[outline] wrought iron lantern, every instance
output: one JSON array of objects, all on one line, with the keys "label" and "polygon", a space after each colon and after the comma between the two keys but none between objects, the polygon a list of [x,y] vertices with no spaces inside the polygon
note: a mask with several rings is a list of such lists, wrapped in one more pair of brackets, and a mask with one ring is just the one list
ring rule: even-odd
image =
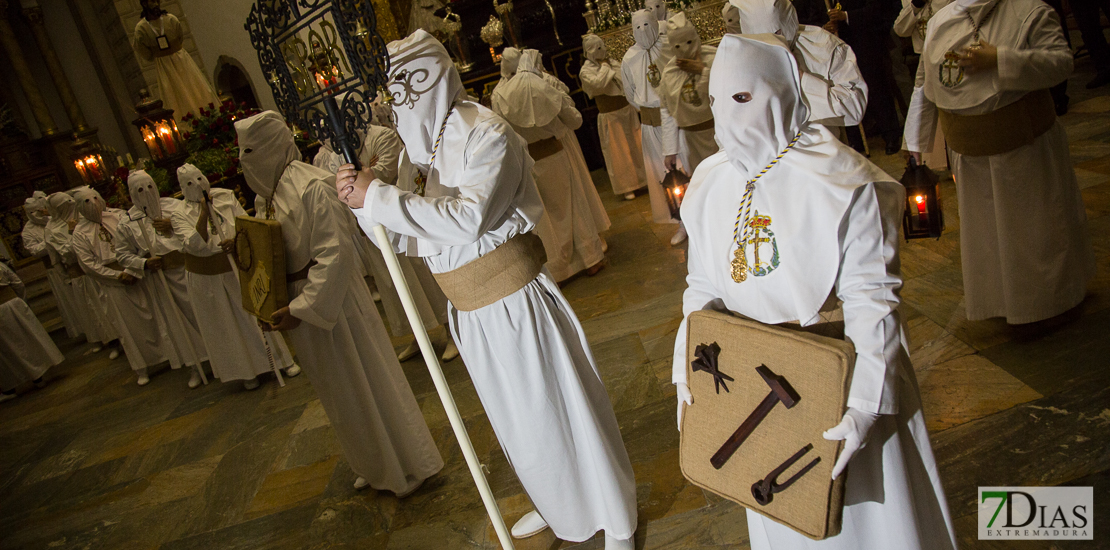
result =
[{"label": "wrought iron lantern", "polygon": [[368,128],[373,117],[369,103],[382,91],[388,74],[389,62],[385,42],[377,32],[376,17],[371,2],[358,2],[315,0],[259,0],[253,5],[245,25],[264,73],[271,76],[268,80],[277,106],[289,122],[304,129],[317,140],[331,142],[347,161],[358,165],[357,151],[360,144],[357,130]]},{"label": "wrought iron lantern", "polygon": [[671,170],[665,177],[662,183],[665,193],[668,207],[670,211],[672,218],[680,220],[680,207],[690,181],[690,179],[684,172],[677,170]]},{"label": "wrought iron lantern", "polygon": [[918,165],[915,159],[911,158],[900,181],[906,190],[907,201],[903,219],[903,231],[906,239],[929,238],[939,239],[944,229],[944,222],[940,204],[939,177],[924,164]]},{"label": "wrought iron lantern", "polygon": [[188,155],[184,143],[180,135],[172,110],[164,108],[161,100],[153,99],[147,90],[143,88],[140,92],[140,100],[135,108],[139,116],[132,123],[137,127],[150,154],[151,159],[157,164],[163,163],[172,164],[178,160],[180,165]]},{"label": "wrought iron lantern", "polygon": [[111,170],[106,166],[101,149],[98,145],[84,139],[78,139],[73,146],[73,162],[84,183],[91,186],[100,185],[110,180],[112,176]]}]

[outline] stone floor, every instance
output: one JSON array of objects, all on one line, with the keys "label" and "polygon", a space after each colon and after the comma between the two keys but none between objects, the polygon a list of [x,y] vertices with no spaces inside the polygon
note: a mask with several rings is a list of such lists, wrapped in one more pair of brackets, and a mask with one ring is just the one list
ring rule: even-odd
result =
[{"label": "stone floor", "polygon": [[[47,374],[48,386],[0,406],[0,548],[322,549],[327,548],[444,549],[498,547],[422,360],[411,360],[403,365],[447,464],[443,471],[406,500],[350,487],[354,478],[306,376],[292,379],[281,389],[271,379],[258,391],[246,392],[237,384],[218,384],[187,391],[185,371],[162,372],[146,387],[138,388],[124,358],[109,362],[105,352],[92,354],[88,345],[62,341],[68,360]],[[1072,84],[1073,108],[1064,119],[1086,205],[1099,269],[1074,319],[1057,327],[1012,328],[1000,321],[969,322],[964,318],[955,190],[950,181],[943,188],[948,229],[939,241],[919,240],[903,245],[904,313],[933,443],[963,548],[996,548],[975,540],[975,487],[982,485],[1094,485],[1096,493],[1096,543],[1010,543],[997,548],[1109,548],[1110,498],[1110,244],[1110,88],[1095,96],[1081,88],[1090,75],[1082,65]],[[689,484],[679,472],[670,361],[684,285],[686,251],[666,244],[675,228],[651,224],[646,195],[628,202],[613,197],[603,173],[594,173],[614,225],[608,234],[610,266],[595,277],[573,280],[564,290],[583,323],[613,403],[636,474],[639,505],[638,549],[749,548],[742,508]],[[444,367],[502,510],[510,524],[530,508],[493,435],[460,359]],[[548,532],[517,544],[519,549],[602,548],[600,537],[578,545],[558,541]],[[893,175],[901,175],[901,158],[876,155],[876,161]]]}]

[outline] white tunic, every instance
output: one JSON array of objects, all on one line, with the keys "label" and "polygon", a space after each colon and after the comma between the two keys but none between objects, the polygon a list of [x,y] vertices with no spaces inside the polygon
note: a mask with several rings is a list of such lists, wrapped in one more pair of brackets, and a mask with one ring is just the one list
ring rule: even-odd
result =
[{"label": "white tunic", "polygon": [[[486,307],[467,313],[450,308],[451,330],[494,431],[531,501],[560,539],[583,542],[600,529],[617,538],[631,537],[636,527],[636,490],[633,474],[612,408],[575,314],[548,273],[544,272],[524,288]],[[462,266],[491,251],[515,235],[533,230],[544,209],[531,177],[532,165],[523,140],[502,120],[487,109],[469,101],[461,101],[448,121],[436,164],[429,175],[425,198],[388,185],[371,185],[364,207],[354,211],[365,230],[380,222],[393,233],[399,250],[424,257],[433,272],[445,272]],[[400,185],[412,181],[402,173]]]},{"label": "white tunic", "polygon": [[[712,46],[699,46],[694,56],[706,65],[701,74],[692,75],[677,67],[678,54],[672,56],[665,66],[660,86],[657,90],[666,109],[673,118],[678,129],[679,141],[679,158],[686,172],[690,175],[704,159],[717,152],[718,148],[715,138],[715,132],[712,127],[697,131],[691,128],[713,119],[709,106],[708,84],[710,72],[717,49]],[[688,82],[698,96],[696,100],[686,96]],[[672,30],[673,34],[689,32],[684,28]]]},{"label": "white tunic", "polygon": [[[97,286],[80,268],[77,258],[72,246],[72,237],[66,222],[58,220],[49,224],[46,233],[47,248],[50,254],[58,259],[59,266],[63,269],[64,280],[69,292],[63,291],[61,296],[68,296],[70,314],[73,316],[78,333],[83,333],[88,341],[105,344],[119,337],[108,319],[98,293]],[[70,267],[77,268],[78,275],[70,277]]]},{"label": "white tunic", "polygon": [[[193,308],[214,375],[223,382],[254,379],[257,375],[272,371],[258,322],[242,308],[242,294],[233,264],[232,271],[218,275],[206,275],[186,272],[186,284],[189,301]],[[184,253],[205,257],[223,253],[219,246],[220,239],[210,225],[206,242],[195,229],[200,213],[200,203],[186,202],[171,215],[175,235],[182,237]],[[214,205],[212,218],[226,236],[234,235],[234,217],[246,214],[230,190],[214,188],[209,191]],[[274,363],[280,368],[292,367],[293,361],[284,340],[277,333],[270,333],[266,335]]]},{"label": "white tunic", "polygon": [[[1084,300],[1088,280],[1094,275],[1094,262],[1086,221],[1086,213],[1068,151],[1068,141],[1060,121],[1029,145],[994,156],[971,157],[951,151],[949,156],[959,195],[960,233],[966,313],[970,321],[1002,316],[1011,324],[1034,322],[1061,314]],[[956,4],[950,4],[931,18],[905,131],[907,149],[924,153],[931,150],[939,108],[964,116],[988,113],[1017,101],[1030,91],[1046,89],[1065,79],[1072,69],[1072,55],[1060,31],[1058,16],[1047,4],[1034,0],[1007,0],[998,4],[981,28],[981,39],[998,47],[997,69],[981,74],[965,74],[961,83],[946,88],[939,80],[939,67],[949,49],[963,50],[972,40],[973,28],[967,14]],[[998,0],[976,2],[969,12],[978,22]]]},{"label": "white tunic", "polygon": [[591,208],[590,201],[597,194],[583,159],[574,153],[571,146],[578,144],[572,130],[581,126],[582,119],[569,97],[545,84],[540,76],[526,71],[518,71],[517,75],[498,90],[493,102],[494,111],[509,121],[516,121],[521,124],[537,124],[536,116],[520,116],[499,110],[516,108],[531,104],[530,94],[539,94],[548,98],[547,106],[560,111],[545,114],[543,120],[553,117],[550,121],[539,126],[512,124],[513,129],[530,144],[555,137],[562,145],[562,150],[536,161],[533,169],[536,185],[541,195],[549,223],[541,225],[537,233],[543,241],[547,256],[547,268],[558,283],[585,269],[600,263],[604,258],[604,244],[598,233],[609,227],[609,220],[602,209],[603,220],[598,220]]},{"label": "white tunic", "polygon": [[933,15],[949,4],[953,0],[928,0],[922,8],[916,8],[911,0],[902,0],[902,9],[894,23],[893,29],[896,35],[903,37],[911,37],[914,52],[919,54],[923,52],[924,44],[929,21]]},{"label": "white tunic", "polygon": [[[163,269],[160,274],[145,270],[146,260],[153,255],[161,257],[171,252],[180,252],[183,247],[182,238],[175,234],[167,236],[156,231],[151,221],[134,205],[129,211],[129,219],[118,226],[114,244],[118,260],[122,266],[149,280],[154,303],[160,316],[169,328],[170,342],[175,351],[171,367],[176,368],[208,360],[208,356],[188,294],[185,270],[183,266],[172,269]],[[176,209],[183,207],[183,201],[163,197],[160,201],[163,215],[168,219]]]},{"label": "white tunic", "polygon": [[671,216],[664,190],[661,185],[666,174],[663,163],[665,155],[680,154],[677,125],[661,101],[655,90],[648,81],[647,72],[649,64],[653,62],[661,73],[668,59],[652,48],[650,57],[648,51],[634,43],[627,51],[622,61],[621,68],[622,80],[627,100],[638,110],[644,107],[661,108],[661,126],[642,125],[642,148],[645,170],[648,180],[648,186],[654,223],[678,223]]},{"label": "white tunic", "polygon": [[281,222],[288,272],[296,272],[315,260],[306,277],[289,288],[290,312],[303,322],[289,333],[302,364],[330,420],[352,470],[377,489],[403,494],[441,470],[444,464],[414,396],[397,359],[384,326],[366,286],[359,275],[346,221],[352,217],[349,210],[337,199],[333,175],[297,160],[287,167],[276,188],[273,200],[275,218]]},{"label": "white tunic", "polygon": [[153,300],[153,289],[149,281],[141,279],[133,284],[125,285],[117,277],[124,272],[136,277],[141,277],[142,273],[134,268],[121,270],[112,266],[118,261],[114,247],[115,226],[127,217],[127,212],[109,207],[103,213],[103,226],[82,218],[78,223],[72,236],[72,242],[79,264],[88,276],[87,281],[98,287],[98,293],[106,308],[106,313],[117,334],[132,369],[136,371],[174,359],[172,346],[168,339],[168,328],[158,313]]},{"label": "white tunic", "polygon": [[[783,263],[764,277],[751,276],[739,285],[731,279],[732,227],[743,193],[742,177],[722,152],[706,160],[694,176],[682,208],[690,240],[688,287],[683,296],[683,319],[695,310],[708,309],[731,312],[770,324],[797,320],[805,326],[823,321],[819,313],[802,320],[783,313],[797,310],[800,296],[789,291],[795,285],[819,289],[831,278],[836,296],[843,301],[844,334],[856,347],[857,357],[848,406],[881,415],[871,433],[870,443],[849,464],[841,534],[819,542],[751,511],[746,514],[753,550],[841,549],[846,550],[924,550],[955,549],[954,533],[921,411],[919,395],[897,309],[899,303],[898,246],[904,190],[889,179],[857,187],[839,224],[834,218],[830,227],[840,227],[840,234],[827,234],[830,223],[808,223],[826,218],[831,202],[811,178],[793,178],[788,166],[777,165],[758,183],[751,209],[769,216]],[[675,346],[673,381],[685,383],[686,340],[679,337]],[[830,238],[838,257],[827,267],[804,252],[816,242],[827,248]],[[835,138],[819,125],[820,135],[808,134],[802,138],[830,144]],[[799,206],[797,196],[812,198]],[[677,334],[686,334],[684,320]]]},{"label": "white tunic", "polygon": [[73,310],[73,303],[72,294],[64,279],[64,268],[60,265],[59,258],[51,252],[46,242],[46,224],[39,224],[28,220],[22,231],[22,242],[25,249],[34,257],[48,257],[52,266],[47,269],[47,276],[56,305],[68,336],[74,338],[81,334],[77,318]]},{"label": "white tunic", "polygon": [[136,25],[132,41],[132,45],[142,58],[154,63],[161,98],[166,108],[174,111],[175,118],[180,121],[188,112],[198,116],[200,108],[208,108],[209,104],[219,105],[220,101],[206,78],[190,55],[182,46],[184,37],[181,23],[176,16],[165,12],[158,20],[153,22],[141,17]]},{"label": "white tunic", "polygon": [[0,262],[0,288],[7,287],[15,291],[17,297],[0,304],[0,391],[12,391],[20,384],[40,378],[49,368],[62,362],[64,357],[23,298],[24,288],[21,279],[6,265]]},{"label": "white tunic", "polygon": [[[615,111],[598,114],[597,121],[599,137],[609,176],[614,194],[620,196],[647,186],[641,142],[641,130],[636,111],[630,104]],[[610,60],[602,63],[586,59],[579,74],[583,90],[592,98],[603,95],[624,97],[620,74],[619,63]]]},{"label": "white tunic", "polygon": [[791,49],[802,71],[802,89],[811,111],[810,122],[833,126],[854,126],[861,123],[867,106],[868,88],[859,70],[854,52],[843,40],[819,27],[799,24],[797,35]]}]

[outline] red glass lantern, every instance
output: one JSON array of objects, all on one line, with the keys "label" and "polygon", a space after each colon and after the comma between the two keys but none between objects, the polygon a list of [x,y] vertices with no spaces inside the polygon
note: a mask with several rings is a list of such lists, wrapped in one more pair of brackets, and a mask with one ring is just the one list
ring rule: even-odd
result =
[{"label": "red glass lantern", "polygon": [[671,170],[665,177],[662,183],[665,193],[668,207],[670,211],[672,218],[680,220],[680,207],[690,181],[690,179],[684,172],[677,170]]}]

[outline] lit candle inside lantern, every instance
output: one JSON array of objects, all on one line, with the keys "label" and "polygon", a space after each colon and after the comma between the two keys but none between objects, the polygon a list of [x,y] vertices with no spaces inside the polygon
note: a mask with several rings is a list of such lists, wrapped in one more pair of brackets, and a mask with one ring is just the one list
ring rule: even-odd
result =
[{"label": "lit candle inside lantern", "polygon": [[165,122],[161,122],[157,126],[158,137],[162,145],[168,154],[176,154],[176,144],[173,138],[173,134],[169,126]]},{"label": "lit candle inside lantern", "polygon": [[81,175],[83,180],[88,184],[88,175],[84,163],[83,159],[79,159],[74,162],[75,166]]},{"label": "lit candle inside lantern", "polygon": [[144,126],[141,131],[144,140],[153,159],[159,159],[163,156],[154,133],[150,127]]}]

